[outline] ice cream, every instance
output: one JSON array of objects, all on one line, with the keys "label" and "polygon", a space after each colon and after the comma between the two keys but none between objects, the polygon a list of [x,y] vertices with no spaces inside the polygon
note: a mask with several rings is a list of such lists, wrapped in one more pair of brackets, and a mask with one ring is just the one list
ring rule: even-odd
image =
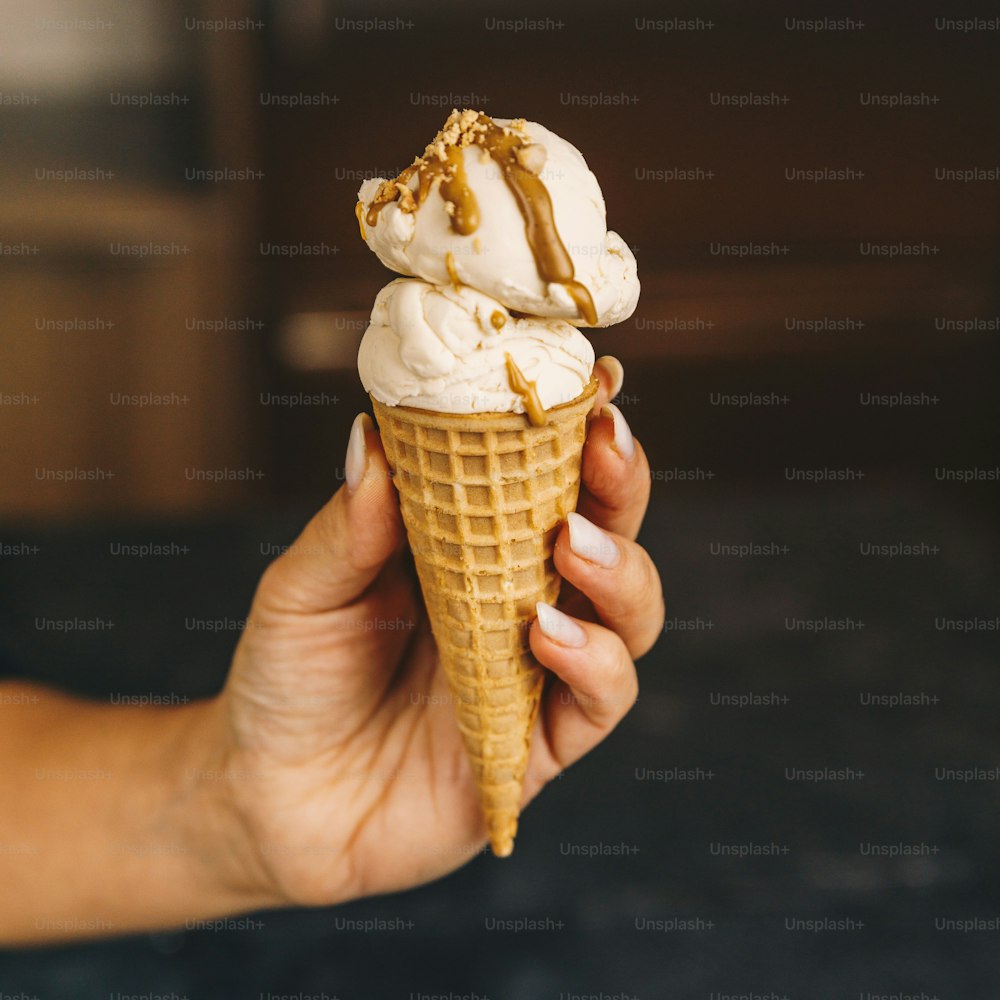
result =
[{"label": "ice cream", "polygon": [[419,279],[399,278],[383,288],[376,299],[369,328],[363,340],[358,359],[360,377],[367,391],[382,403],[452,413],[525,412],[525,396],[512,388],[509,378],[508,358],[534,387],[541,406],[545,411],[578,397],[590,381],[595,352],[588,339],[564,320],[513,316],[501,303],[467,286],[435,286]]},{"label": "ice cream", "polygon": [[578,500],[586,422],[597,391],[593,347],[576,325],[603,326],[628,318],[640,293],[634,257],[621,238],[606,229],[604,200],[597,182],[576,148],[535,122],[493,120],[474,111],[454,112],[422,155],[395,179],[365,181],[355,208],[362,237],[386,265],[404,275],[379,291],[359,352],[359,373],[373,404],[443,670],[455,700],[456,715],[494,854],[506,857],[513,849],[532,737],[546,674],[532,654],[527,636],[539,602],[555,603],[561,582],[552,560],[555,535]]},{"label": "ice cream", "polygon": [[576,325],[603,327],[627,319],[635,309],[639,291],[634,255],[621,238],[607,229],[605,202],[598,183],[578,149],[541,125],[523,120],[493,120],[474,111],[455,111],[423,154],[395,179],[370,179],[360,187],[357,214],[363,238],[389,269],[439,285],[462,283],[493,297],[509,309],[534,316],[562,318]]}]

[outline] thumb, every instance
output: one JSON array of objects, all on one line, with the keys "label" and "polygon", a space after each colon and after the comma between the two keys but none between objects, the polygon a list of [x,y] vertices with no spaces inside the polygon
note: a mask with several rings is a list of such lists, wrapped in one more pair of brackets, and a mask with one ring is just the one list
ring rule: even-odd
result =
[{"label": "thumb", "polygon": [[402,539],[402,528],[398,500],[377,431],[368,415],[361,412],[352,424],[345,462],[345,483],[310,521],[295,542],[265,570],[254,603],[264,611],[316,614],[339,609],[359,597],[377,576]]}]

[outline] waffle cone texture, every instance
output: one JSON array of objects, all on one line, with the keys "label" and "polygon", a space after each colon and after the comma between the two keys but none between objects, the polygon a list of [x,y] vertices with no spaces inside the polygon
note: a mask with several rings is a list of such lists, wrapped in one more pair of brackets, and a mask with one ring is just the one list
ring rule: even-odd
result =
[{"label": "waffle cone texture", "polygon": [[505,413],[453,414],[383,404],[371,397],[381,437],[400,500],[401,509],[439,656],[453,696],[459,726],[477,786],[493,852],[503,858],[513,850],[532,733],[542,694],[544,672],[529,650],[528,634],[537,601],[556,602],[561,582],[552,561],[554,539],[567,514],[576,509],[587,414],[593,405],[598,382],[594,379],[577,399],[548,411],[548,423],[536,428],[525,415]]}]

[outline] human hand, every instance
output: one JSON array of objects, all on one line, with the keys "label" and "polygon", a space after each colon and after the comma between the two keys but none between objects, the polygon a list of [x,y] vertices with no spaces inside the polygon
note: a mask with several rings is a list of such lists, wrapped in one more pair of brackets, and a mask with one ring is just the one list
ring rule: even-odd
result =
[{"label": "human hand", "polygon": [[[477,793],[413,572],[409,566],[398,502],[377,432],[368,418],[360,415],[351,431],[344,484],[283,555],[264,571],[215,716],[224,736],[225,808],[242,832],[237,850],[251,890],[276,904],[322,905],[410,887],[440,877],[469,860],[487,840]],[[649,556],[634,541],[649,501],[649,463],[618,410],[604,405],[621,387],[620,365],[602,360],[596,370],[601,383],[584,450],[579,508],[557,536],[554,560],[566,583],[560,611],[543,605],[529,635],[534,656],[551,671],[536,725],[525,783],[524,802],[608,735],[630,708],[639,690],[633,660],[651,648],[663,626],[663,601],[658,574]]]}]

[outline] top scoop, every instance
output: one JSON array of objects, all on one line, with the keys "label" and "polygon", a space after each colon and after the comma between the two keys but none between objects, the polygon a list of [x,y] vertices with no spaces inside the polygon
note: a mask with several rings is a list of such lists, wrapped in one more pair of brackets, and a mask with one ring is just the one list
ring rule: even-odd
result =
[{"label": "top scoop", "polygon": [[573,325],[601,327],[624,321],[634,312],[639,292],[635,258],[620,236],[607,230],[605,202],[597,180],[576,147],[539,124],[521,119],[492,119],[480,112],[454,110],[439,133],[412,165],[394,179],[371,179],[361,185],[357,213],[363,238],[386,266],[404,275],[420,278],[434,285],[463,284],[492,297],[511,310],[538,317],[565,319]]}]

